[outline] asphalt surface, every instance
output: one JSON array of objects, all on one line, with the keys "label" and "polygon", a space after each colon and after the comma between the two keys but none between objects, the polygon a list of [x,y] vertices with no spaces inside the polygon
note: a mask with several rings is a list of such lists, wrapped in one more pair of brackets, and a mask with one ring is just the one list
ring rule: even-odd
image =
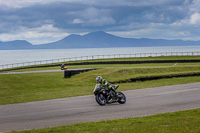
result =
[{"label": "asphalt surface", "polygon": [[181,110],[185,110],[197,108],[200,108],[200,82],[196,83],[178,85],[168,86],[163,87],[149,88],[137,90],[123,91],[127,98],[127,102],[121,105],[117,103],[104,106],[99,106],[96,102],[93,95],[76,97],[34,102],[18,104],[10,105],[6,105],[0,106],[0,132],[4,132],[16,130],[21,130],[34,129],[64,125],[75,123],[87,122],[116,119],[132,117],[137,117],[151,115],[159,113],[172,112]]},{"label": "asphalt surface", "polygon": [[[1,72],[0,75],[16,74],[32,73],[42,73],[45,72],[43,73],[48,72],[46,73],[53,72],[59,72],[63,71],[64,73],[64,70],[56,69],[54,70],[45,70],[35,71],[31,71],[17,72]],[[81,68],[79,69],[67,69],[67,71],[75,71],[84,70],[82,71],[87,70],[91,70],[94,68]],[[100,68],[95,68],[98,69],[102,69]]]}]

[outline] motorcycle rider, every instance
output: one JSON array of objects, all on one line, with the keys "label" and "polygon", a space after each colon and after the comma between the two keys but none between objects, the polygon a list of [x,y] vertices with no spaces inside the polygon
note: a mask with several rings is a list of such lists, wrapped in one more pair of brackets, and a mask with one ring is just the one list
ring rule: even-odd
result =
[{"label": "motorcycle rider", "polygon": [[97,83],[101,85],[101,86],[106,85],[104,86],[108,87],[108,89],[112,90],[114,93],[115,96],[116,92],[113,85],[104,79],[100,76],[96,77],[96,79]]}]

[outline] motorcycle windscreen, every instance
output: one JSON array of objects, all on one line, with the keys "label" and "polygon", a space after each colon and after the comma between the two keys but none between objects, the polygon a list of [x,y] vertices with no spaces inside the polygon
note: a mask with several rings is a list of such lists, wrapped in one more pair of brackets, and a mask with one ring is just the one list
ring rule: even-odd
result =
[{"label": "motorcycle windscreen", "polygon": [[100,84],[96,84],[93,92],[98,91],[100,89],[101,85]]}]

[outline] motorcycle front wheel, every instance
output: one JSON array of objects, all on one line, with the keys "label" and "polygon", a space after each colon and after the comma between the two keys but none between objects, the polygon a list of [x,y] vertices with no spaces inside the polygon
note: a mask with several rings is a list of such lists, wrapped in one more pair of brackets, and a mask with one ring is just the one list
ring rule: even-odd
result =
[{"label": "motorcycle front wheel", "polygon": [[118,101],[120,104],[124,104],[126,101],[126,97],[122,92],[118,92],[117,96],[118,94]]},{"label": "motorcycle front wheel", "polygon": [[102,106],[106,104],[106,99],[102,93],[98,94],[95,96],[95,98],[97,103]]}]

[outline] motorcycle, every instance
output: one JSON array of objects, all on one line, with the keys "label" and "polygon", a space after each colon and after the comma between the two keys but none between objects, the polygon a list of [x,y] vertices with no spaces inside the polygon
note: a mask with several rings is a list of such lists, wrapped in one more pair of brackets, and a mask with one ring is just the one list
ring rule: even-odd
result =
[{"label": "motorcycle", "polygon": [[[106,104],[106,103],[109,104],[119,102],[117,103],[124,104],[126,101],[126,97],[122,92],[118,92],[114,93],[114,91],[110,89],[107,88],[107,86],[101,86],[100,84],[96,84],[95,89],[94,87],[94,92],[95,98],[97,103],[102,106]],[[120,85],[115,85],[112,87],[116,90],[119,86]]]}]

